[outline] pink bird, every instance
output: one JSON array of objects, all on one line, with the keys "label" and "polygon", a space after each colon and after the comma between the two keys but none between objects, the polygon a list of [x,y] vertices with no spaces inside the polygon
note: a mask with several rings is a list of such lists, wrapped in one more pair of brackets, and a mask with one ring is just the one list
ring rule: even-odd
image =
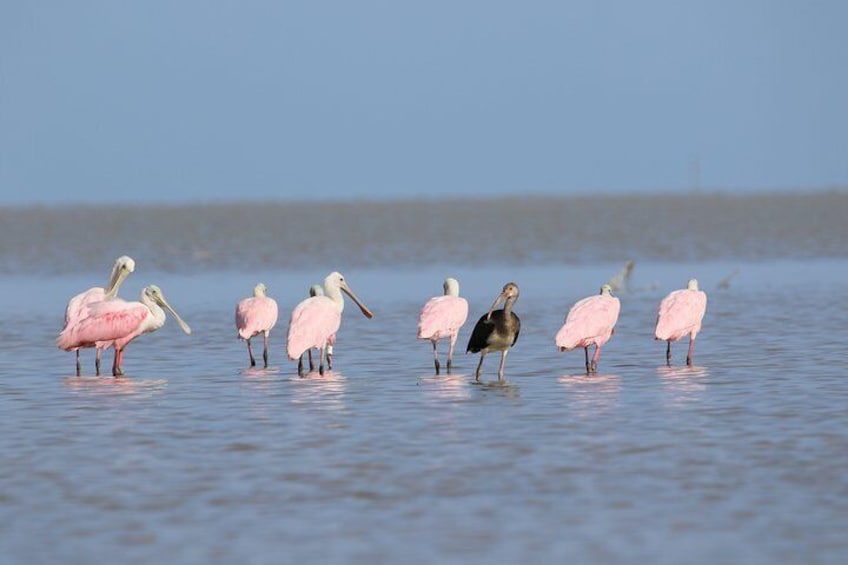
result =
[{"label": "pink bird", "polygon": [[[320,349],[319,373],[324,374],[325,353],[329,343],[334,337],[340,326],[344,303],[342,292],[346,293],[356,304],[367,318],[372,318],[373,314],[355,295],[345,281],[343,275],[337,272],[333,272],[325,278],[323,286],[324,295],[311,297],[298,304],[292,313],[289,325],[287,339],[287,353],[290,360],[298,360],[308,349],[315,348]],[[303,376],[302,363],[298,367],[299,374]]]},{"label": "pink bird", "polygon": [[[620,308],[620,299],[611,295],[611,286],[605,283],[600,290],[600,294],[591,296],[578,301],[570,310],[564,324],[556,335],[555,342],[560,351],[566,351],[579,347],[584,348],[587,373],[597,372],[597,365],[599,361],[602,347],[612,336],[619,316]],[[589,358],[589,349],[590,345],[595,345],[595,351],[590,364]]]},{"label": "pink bird", "polygon": [[[333,346],[335,342],[335,334],[328,339],[326,354],[328,369],[332,371],[332,366]],[[309,289],[309,296],[312,297],[324,295],[323,287],[319,284],[312,284]],[[310,372],[314,371],[314,364],[312,352],[312,347],[307,351],[308,355],[309,369]],[[303,360],[303,355],[301,355],[298,361],[298,374],[303,374],[304,369]]]},{"label": "pink bird", "polygon": [[111,342],[115,349],[115,359],[113,365],[113,376],[123,376],[122,362],[124,349],[131,341],[140,335],[157,330],[165,323],[165,313],[163,307],[171,313],[186,334],[191,334],[191,329],[167,302],[158,286],[150,285],[142,291],[140,302],[128,302],[118,299],[104,301],[91,305],[87,317],[61,334],[57,340],[57,347],[69,351],[75,348],[93,346],[101,342]]},{"label": "pink bird", "polygon": [[[68,331],[88,315],[90,306],[95,303],[111,299],[117,296],[119,288],[128,275],[134,271],[135,263],[133,259],[127,256],[121,256],[114,262],[106,287],[93,287],[71,298],[67,305],[65,315],[65,322],[62,333]],[[95,362],[96,374],[100,375],[102,352],[110,344],[95,344],[86,347],[96,347],[96,358]],[[80,347],[73,348],[76,354],[76,373],[79,377],[81,373]]]},{"label": "pink bird", "polygon": [[436,375],[440,373],[440,364],[437,351],[437,340],[449,337],[450,342],[447,360],[447,373],[451,372],[453,353],[459,330],[466,321],[468,314],[468,302],[459,296],[459,282],[453,278],[447,278],[443,283],[444,295],[431,298],[425,304],[419,314],[417,339],[426,339],[432,342]]},{"label": "pink bird", "polygon": [[688,281],[687,288],[674,291],[669,294],[661,301],[658,312],[654,339],[667,341],[666,361],[669,366],[671,362],[671,342],[678,340],[688,335],[690,339],[686,361],[687,365],[692,365],[696,335],[700,332],[707,305],[707,298],[706,293],[698,289],[698,281],[693,278]]},{"label": "pink bird", "polygon": [[266,296],[267,287],[262,283],[258,283],[254,289],[254,296],[238,302],[235,314],[235,322],[238,332],[238,337],[246,341],[250,360],[250,366],[254,368],[256,364],[251,345],[251,338],[262,333],[264,338],[264,348],[263,353],[264,367],[268,368],[268,347],[270,330],[275,326],[278,316],[278,307],[275,300]]}]

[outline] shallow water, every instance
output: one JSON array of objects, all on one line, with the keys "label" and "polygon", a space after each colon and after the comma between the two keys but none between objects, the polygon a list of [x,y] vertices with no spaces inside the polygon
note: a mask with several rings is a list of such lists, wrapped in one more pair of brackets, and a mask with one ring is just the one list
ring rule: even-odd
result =
[{"label": "shallow water", "polygon": [[[844,339],[848,310],[848,260],[838,259],[745,262],[731,257],[713,262],[637,262],[631,292],[621,292],[622,311],[617,333],[603,350],[598,376],[582,374],[582,352],[557,353],[551,342],[569,306],[609,278],[621,265],[598,258],[580,265],[550,266],[464,265],[417,268],[362,268],[346,271],[347,281],[376,314],[368,321],[349,305],[338,338],[334,374],[299,379],[282,351],[288,312],[329,269],[165,272],[139,268],[121,294],[134,297],[145,283],[156,282],[195,331],[185,337],[173,322],[131,344],[125,358],[126,378],[73,377],[73,356],[52,347],[68,295],[100,282],[100,273],[0,277],[0,307],[6,322],[0,331],[0,415],[6,424],[0,438],[0,553],[7,562],[205,562],[550,562],[845,562],[848,552],[848,385]],[[507,384],[496,383],[496,357],[487,358],[483,385],[472,382],[476,358],[458,353],[454,375],[433,376],[430,344],[414,340],[417,311],[428,297],[439,292],[444,275],[458,276],[472,311],[458,343],[463,347],[473,325],[508,279],[521,285],[522,335],[507,360]],[[682,366],[686,343],[675,345],[673,367],[664,365],[664,345],[650,339],[658,300],[696,275],[710,298],[693,368]],[[272,337],[271,370],[246,370],[246,347],[235,339],[233,307],[261,279],[280,303],[281,319]],[[739,268],[728,290],[716,290],[719,280]],[[92,353],[83,352],[86,374],[92,374]]]}]

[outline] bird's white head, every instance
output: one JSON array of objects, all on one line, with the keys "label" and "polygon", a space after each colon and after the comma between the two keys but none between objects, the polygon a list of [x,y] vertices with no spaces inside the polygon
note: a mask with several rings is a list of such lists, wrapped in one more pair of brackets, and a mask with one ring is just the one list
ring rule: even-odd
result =
[{"label": "bird's white head", "polygon": [[111,299],[116,296],[121,285],[128,275],[135,271],[135,261],[130,257],[125,255],[118,258],[114,264],[108,281],[105,295],[105,299]]},{"label": "bird's white head", "polygon": [[451,296],[459,296],[459,282],[454,278],[450,277],[445,279],[444,284],[443,282],[444,295]]},{"label": "bird's white head", "polygon": [[695,291],[699,290],[699,287],[697,279],[693,278],[688,281],[687,288],[689,290],[695,290]]},{"label": "bird's white head", "polygon": [[612,293],[612,286],[608,284],[604,284],[600,289],[600,294],[606,296],[612,296],[611,291]]},{"label": "bird's white head", "polygon": [[324,279],[324,291],[326,295],[339,305],[341,312],[344,304],[340,293],[343,292],[349,296],[367,318],[372,318],[373,314],[356,296],[347,284],[343,275],[338,272],[332,272]]},{"label": "bird's white head", "polygon": [[184,333],[191,334],[191,328],[177,313],[169,303],[168,303],[159,287],[155,285],[150,285],[144,289],[142,295],[156,304],[171,313]]},{"label": "bird's white head", "polygon": [[254,288],[254,297],[262,297],[266,296],[267,288],[265,284],[260,282]]}]

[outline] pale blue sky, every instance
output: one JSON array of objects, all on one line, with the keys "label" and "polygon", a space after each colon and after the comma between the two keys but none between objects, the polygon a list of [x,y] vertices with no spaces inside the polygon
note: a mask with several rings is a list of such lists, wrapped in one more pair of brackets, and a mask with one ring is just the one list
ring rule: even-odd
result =
[{"label": "pale blue sky", "polygon": [[686,190],[692,185],[691,163],[698,158],[704,188],[774,188],[848,186],[848,3],[839,1],[533,1],[521,2],[481,1],[144,1],[26,2],[0,1],[0,204],[76,201],[168,201],[509,194],[525,191],[554,194]]}]

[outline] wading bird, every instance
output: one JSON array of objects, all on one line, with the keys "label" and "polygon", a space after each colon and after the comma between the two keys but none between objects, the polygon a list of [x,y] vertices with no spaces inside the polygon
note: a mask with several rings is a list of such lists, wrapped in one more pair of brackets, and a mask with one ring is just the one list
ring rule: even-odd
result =
[{"label": "wading bird", "polygon": [[276,301],[266,295],[267,287],[262,283],[255,285],[253,297],[246,298],[238,302],[235,314],[235,322],[238,332],[238,337],[246,341],[250,360],[250,366],[254,368],[256,364],[251,345],[251,338],[261,333],[264,339],[263,359],[265,368],[268,368],[268,350],[270,330],[275,326],[278,316],[278,307]]},{"label": "wading bird", "polygon": [[[333,345],[335,341],[335,334],[328,339],[326,355],[328,366],[328,370],[332,370]],[[324,296],[323,286],[316,284],[312,284],[309,289],[309,297]],[[312,352],[312,347],[307,352],[310,372],[314,371],[314,364]],[[304,367],[303,364],[303,355],[301,354],[298,361],[298,374],[303,374]]]},{"label": "wading bird", "polygon": [[417,339],[426,339],[432,342],[436,375],[440,373],[440,364],[437,349],[437,340],[445,338],[449,338],[449,350],[447,358],[447,373],[451,372],[453,355],[458,333],[468,316],[468,302],[459,296],[459,282],[453,278],[448,278],[443,282],[444,295],[431,298],[425,304],[419,314]]},{"label": "wading bird", "polygon": [[[292,313],[289,325],[287,339],[287,353],[291,361],[299,360],[303,353],[312,348],[320,349],[319,366],[319,373],[324,375],[324,365],[328,342],[338,331],[344,306],[343,292],[353,300],[367,318],[372,318],[373,314],[355,295],[346,282],[342,274],[335,271],[325,278],[323,286],[324,295],[311,297],[298,304]],[[303,375],[302,364],[299,364],[299,375]]]},{"label": "wading bird", "polygon": [[[87,316],[91,305],[98,302],[115,298],[121,285],[128,275],[135,270],[135,261],[128,256],[121,256],[114,262],[106,287],[93,287],[71,298],[67,305],[65,315],[65,324],[61,333],[70,332],[71,328]],[[92,344],[84,347],[96,347],[96,356],[95,360],[96,376],[100,374],[102,352],[109,344]],[[80,347],[75,347],[76,361],[76,371],[77,377],[81,375]]]},{"label": "wading bird", "polygon": [[191,329],[168,303],[159,288],[153,284],[142,290],[140,302],[129,302],[119,299],[107,300],[91,305],[87,316],[67,332],[63,332],[57,341],[57,347],[69,351],[76,347],[90,347],[99,342],[112,342],[115,349],[115,359],[113,365],[113,376],[124,375],[122,366],[124,350],[131,341],[140,335],[157,330],[164,325],[166,315],[164,309],[171,313],[186,334],[191,334]]},{"label": "wading bird", "polygon": [[[606,283],[600,288],[600,293],[583,299],[574,304],[568,313],[564,324],[556,335],[555,342],[560,351],[566,351],[579,347],[584,348],[586,369],[587,373],[597,372],[597,367],[600,357],[602,347],[613,335],[620,311],[620,299],[611,295],[611,287]],[[595,350],[591,363],[589,359],[589,349],[590,345],[595,345]]]},{"label": "wading bird", "polygon": [[[505,361],[508,351],[517,341],[520,330],[520,319],[512,310],[513,306],[518,299],[519,291],[518,285],[512,282],[505,284],[502,291],[495,300],[488,313],[482,316],[475,325],[468,343],[466,353],[480,353],[480,358],[475,375],[476,381],[480,380],[483,362],[486,354],[493,351],[501,351],[501,358],[498,371],[499,381],[503,381]],[[503,309],[493,310],[501,301],[505,302]]]},{"label": "wading bird", "polygon": [[667,341],[666,360],[669,366],[671,362],[671,342],[676,341],[688,335],[690,340],[686,360],[686,365],[692,365],[696,335],[700,332],[707,305],[707,293],[698,289],[698,281],[693,278],[688,281],[687,289],[674,290],[661,301],[658,311],[655,333],[655,339]]}]

